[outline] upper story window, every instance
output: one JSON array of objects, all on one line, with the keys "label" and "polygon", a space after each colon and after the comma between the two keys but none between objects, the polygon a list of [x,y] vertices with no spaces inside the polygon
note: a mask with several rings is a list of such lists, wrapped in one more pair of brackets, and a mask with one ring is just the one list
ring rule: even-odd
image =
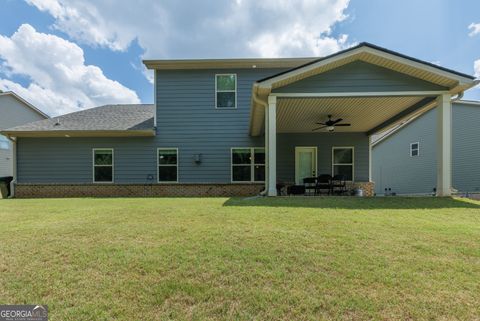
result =
[{"label": "upper story window", "polygon": [[216,108],[220,109],[223,108],[236,108],[237,104],[236,90],[237,88],[237,79],[236,74],[217,74],[215,79],[216,93]]},{"label": "upper story window", "polygon": [[6,136],[0,135],[0,150],[9,150],[10,148],[10,142]]},{"label": "upper story window", "polygon": [[333,169],[332,171],[333,176],[338,175],[343,175],[345,180],[349,181],[353,181],[354,177],[354,147],[333,147],[332,154],[332,165]]},{"label": "upper story window", "polygon": [[99,183],[109,183],[113,182],[114,155],[113,149],[93,149],[93,176],[94,182]]},{"label": "upper story window", "polygon": [[411,157],[418,156],[419,156],[419,143],[417,142],[413,143],[411,143],[410,146],[410,155]]}]

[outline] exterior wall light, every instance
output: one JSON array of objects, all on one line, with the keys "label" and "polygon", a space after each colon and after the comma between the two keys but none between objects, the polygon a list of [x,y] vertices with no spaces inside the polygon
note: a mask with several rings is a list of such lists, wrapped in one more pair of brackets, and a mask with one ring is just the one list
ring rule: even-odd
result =
[{"label": "exterior wall light", "polygon": [[194,154],[194,158],[193,156],[195,164],[200,164],[202,161],[202,154]]}]

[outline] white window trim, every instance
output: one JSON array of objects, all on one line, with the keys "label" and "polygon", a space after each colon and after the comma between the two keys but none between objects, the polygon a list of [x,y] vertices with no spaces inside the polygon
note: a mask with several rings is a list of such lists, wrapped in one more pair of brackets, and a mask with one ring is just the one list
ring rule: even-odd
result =
[{"label": "white window trim", "polygon": [[[254,174],[255,165],[263,165],[265,168],[265,176],[266,174],[266,164],[255,164],[255,152],[254,154],[255,149],[263,149],[264,153],[266,152],[264,147],[231,147],[230,152],[230,159],[231,157],[230,165],[231,179],[231,183],[247,184],[258,183],[265,183],[265,181],[256,181],[254,180],[255,176]],[[234,181],[233,178],[233,166],[246,166],[249,164],[233,164],[233,150],[235,149],[249,149],[252,157],[250,164],[251,172],[251,176],[249,181]]]},{"label": "white window trim", "polygon": [[[333,146],[332,149],[332,156],[331,154],[332,164],[332,178],[335,174],[334,173],[334,167],[337,165],[351,165],[352,167],[352,180],[349,182],[354,182],[355,180],[355,150],[354,146]],[[334,160],[334,151],[337,149],[351,149],[352,151],[352,163],[335,163]]]},{"label": "white window trim", "polygon": [[[179,182],[179,149],[174,147],[169,148],[165,147],[161,147],[163,148],[157,148],[156,154],[157,164],[157,183],[164,184],[174,184]],[[177,170],[176,181],[160,181],[159,176],[159,167],[162,166],[173,166],[173,164],[159,164],[159,152],[162,150],[175,150],[176,152],[177,159],[176,160],[176,165],[175,165]]]},{"label": "white window trim", "polygon": [[[112,148],[93,148],[92,151],[92,177],[93,183],[98,184],[110,184],[114,183],[115,177],[115,171],[114,167],[115,162],[114,149]],[[110,165],[95,165],[95,152],[98,151],[105,151],[103,150],[108,150],[112,152],[112,164]],[[112,169],[112,180],[110,181],[96,181],[95,178],[95,167],[111,167]]]},{"label": "white window trim", "polygon": [[[236,73],[223,73],[219,74],[215,74],[215,109],[223,110],[236,109],[238,105],[237,100],[238,93],[237,89],[238,85],[238,77]],[[235,107],[218,107],[217,104],[217,93],[220,92],[234,92],[235,94]],[[232,75],[236,76],[235,77],[235,89],[234,91],[230,90],[217,90],[217,77],[220,76],[230,76]]]},{"label": "white window trim", "polygon": [[[419,142],[414,142],[410,144],[410,157],[415,157],[420,156],[420,146]],[[417,144],[417,155],[413,155],[413,148],[412,148],[414,144]]]}]

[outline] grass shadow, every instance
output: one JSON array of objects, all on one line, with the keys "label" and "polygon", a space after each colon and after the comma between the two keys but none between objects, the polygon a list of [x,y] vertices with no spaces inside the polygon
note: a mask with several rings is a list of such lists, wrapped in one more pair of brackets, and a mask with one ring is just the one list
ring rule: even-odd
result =
[{"label": "grass shadow", "polygon": [[229,198],[222,206],[231,206],[242,207],[246,206],[269,207],[288,207],[330,209],[427,209],[462,208],[480,209],[480,202],[464,198],[460,198],[444,197],[440,198],[434,197],[374,197],[370,198],[342,197],[328,196],[330,197],[286,197],[270,198],[266,197],[246,198]]}]

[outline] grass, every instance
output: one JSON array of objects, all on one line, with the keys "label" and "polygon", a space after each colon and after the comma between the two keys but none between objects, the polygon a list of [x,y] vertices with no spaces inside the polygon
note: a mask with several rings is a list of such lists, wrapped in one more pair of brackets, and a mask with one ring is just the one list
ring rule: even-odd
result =
[{"label": "grass", "polygon": [[455,199],[415,198],[298,198],[269,199],[228,199],[224,198],[4,200],[0,202],[0,304],[48,304],[51,320],[225,320],[478,320],[480,316],[480,202]]}]

